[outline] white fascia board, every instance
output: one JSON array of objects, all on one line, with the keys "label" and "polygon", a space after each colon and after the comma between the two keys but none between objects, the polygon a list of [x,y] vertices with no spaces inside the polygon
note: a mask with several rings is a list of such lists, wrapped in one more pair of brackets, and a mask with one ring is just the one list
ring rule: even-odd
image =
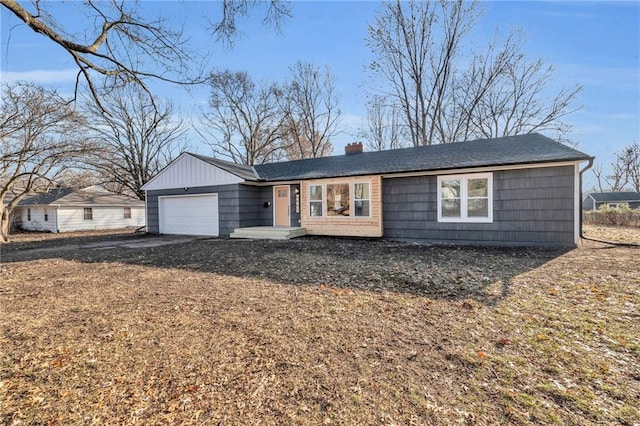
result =
[{"label": "white fascia board", "polygon": [[484,172],[490,172],[508,170],[516,170],[538,168],[569,166],[579,165],[581,161],[566,161],[562,162],[529,163],[514,165],[490,166],[483,166],[463,168],[422,171],[393,173],[385,173],[379,174],[384,178],[392,178],[418,176],[440,175],[461,174],[468,174]]}]

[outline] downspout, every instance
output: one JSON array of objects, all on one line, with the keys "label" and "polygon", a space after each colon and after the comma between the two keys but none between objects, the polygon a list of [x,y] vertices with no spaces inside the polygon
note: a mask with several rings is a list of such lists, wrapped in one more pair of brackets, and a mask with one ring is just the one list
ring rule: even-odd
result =
[{"label": "downspout", "polygon": [[579,182],[580,194],[579,201],[580,205],[578,207],[580,213],[579,216],[579,232],[580,238],[584,239],[585,238],[583,230],[583,215],[582,210],[583,190],[582,185],[583,187],[583,174],[592,167],[594,163],[595,157],[589,157],[589,161],[587,165],[579,172]]},{"label": "downspout", "polygon": [[58,233],[60,232],[58,226],[59,207],[59,206],[60,205],[54,205],[55,209],[55,225],[56,233]]}]

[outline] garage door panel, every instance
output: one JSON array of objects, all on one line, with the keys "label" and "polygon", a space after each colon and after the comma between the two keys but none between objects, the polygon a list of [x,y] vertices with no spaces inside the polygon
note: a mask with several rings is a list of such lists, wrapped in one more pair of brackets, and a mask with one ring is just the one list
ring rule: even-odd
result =
[{"label": "garage door panel", "polygon": [[215,236],[219,236],[218,201],[217,193],[198,196],[172,196],[159,198],[159,216],[160,233],[165,234],[200,235]]}]

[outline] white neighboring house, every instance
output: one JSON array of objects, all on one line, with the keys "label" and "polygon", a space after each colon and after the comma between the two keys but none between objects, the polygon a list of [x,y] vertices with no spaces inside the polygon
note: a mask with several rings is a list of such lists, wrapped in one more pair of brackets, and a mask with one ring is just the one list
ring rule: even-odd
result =
[{"label": "white neighboring house", "polygon": [[129,227],[140,227],[145,225],[145,202],[131,197],[110,192],[98,186],[92,186],[87,188],[76,190],[68,188],[55,188],[44,194],[35,195],[24,199],[19,204],[21,222],[23,229],[37,231],[63,232],[89,230],[113,229]]}]

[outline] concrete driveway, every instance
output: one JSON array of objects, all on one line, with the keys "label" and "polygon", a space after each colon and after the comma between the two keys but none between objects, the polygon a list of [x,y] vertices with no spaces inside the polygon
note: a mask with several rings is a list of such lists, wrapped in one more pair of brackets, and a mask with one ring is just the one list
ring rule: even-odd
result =
[{"label": "concrete driveway", "polygon": [[56,245],[51,247],[26,248],[19,250],[21,254],[33,254],[75,250],[79,249],[84,250],[105,250],[119,248],[131,249],[148,248],[187,243],[198,240],[207,239],[211,237],[175,235],[164,235],[154,236],[142,235],[138,238],[131,238],[119,240],[96,241],[89,243],[72,244],[74,243]]}]

